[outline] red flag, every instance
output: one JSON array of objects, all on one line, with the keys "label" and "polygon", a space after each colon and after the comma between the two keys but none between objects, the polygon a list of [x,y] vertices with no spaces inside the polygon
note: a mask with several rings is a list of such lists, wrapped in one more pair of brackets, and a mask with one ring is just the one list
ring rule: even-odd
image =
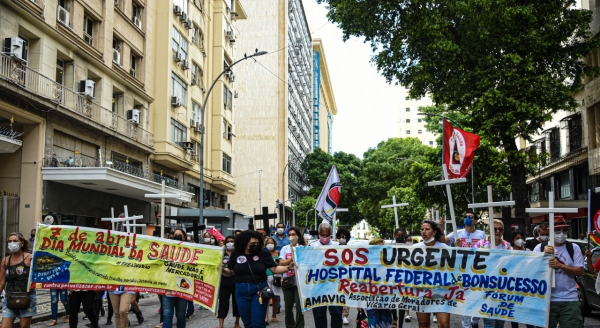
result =
[{"label": "red flag", "polygon": [[444,120],[443,147],[444,165],[446,165],[449,179],[462,178],[468,174],[472,166],[474,155],[474,151],[480,146],[480,136],[465,131],[459,128],[453,127],[445,118]]},{"label": "red flag", "polygon": [[213,236],[214,236],[216,240],[225,240],[225,237],[217,230],[213,227],[211,227],[208,232]]}]

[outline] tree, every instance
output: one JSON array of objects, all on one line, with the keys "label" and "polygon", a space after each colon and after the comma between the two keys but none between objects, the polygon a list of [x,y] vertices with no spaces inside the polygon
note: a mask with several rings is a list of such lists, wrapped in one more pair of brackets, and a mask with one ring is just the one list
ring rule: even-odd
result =
[{"label": "tree", "polygon": [[518,150],[516,138],[528,140],[559,110],[573,111],[576,106],[572,93],[581,88],[582,76],[598,74],[598,69],[588,66],[581,59],[600,45],[600,38],[590,38],[589,26],[592,19],[592,11],[572,9],[576,2],[572,0],[389,0],[316,0],[329,5],[328,18],[340,26],[346,40],[351,36],[364,36],[366,41],[371,43],[374,52],[373,61],[386,79],[409,87],[411,96],[431,95],[435,103],[447,105],[448,112],[458,112],[464,115],[463,125],[505,151],[505,160],[509,167],[511,187],[516,204],[516,217],[526,217],[525,208],[529,207],[526,185],[527,154]]}]

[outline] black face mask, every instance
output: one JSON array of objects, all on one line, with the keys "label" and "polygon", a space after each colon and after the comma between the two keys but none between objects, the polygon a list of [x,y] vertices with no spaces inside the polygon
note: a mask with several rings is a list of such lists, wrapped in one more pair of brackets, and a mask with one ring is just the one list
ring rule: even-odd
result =
[{"label": "black face mask", "polygon": [[34,238],[35,236],[35,234],[31,234],[31,238]]},{"label": "black face mask", "polygon": [[260,253],[261,249],[259,245],[250,245],[249,249],[250,253],[255,255],[256,254]]},{"label": "black face mask", "polygon": [[183,237],[180,235],[174,235],[172,238],[172,240],[183,241]]},{"label": "black face mask", "polygon": [[399,236],[400,237],[396,237],[395,241],[397,242],[395,243],[406,243],[406,241],[405,237]]}]

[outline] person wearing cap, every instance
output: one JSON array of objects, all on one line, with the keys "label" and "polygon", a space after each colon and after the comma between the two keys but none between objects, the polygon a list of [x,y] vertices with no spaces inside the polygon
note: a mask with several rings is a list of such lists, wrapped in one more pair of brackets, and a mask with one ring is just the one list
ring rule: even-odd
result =
[{"label": "person wearing cap", "polygon": [[584,262],[582,252],[577,244],[571,243],[566,240],[570,227],[562,216],[556,216],[554,220],[554,248],[543,241],[533,249],[536,253],[542,251],[556,255],[549,260],[549,266],[555,270],[555,287],[551,291],[549,321],[548,327],[555,328],[560,321],[561,327],[583,327],[583,319],[581,314],[576,282],[575,277],[583,275],[584,271]]}]

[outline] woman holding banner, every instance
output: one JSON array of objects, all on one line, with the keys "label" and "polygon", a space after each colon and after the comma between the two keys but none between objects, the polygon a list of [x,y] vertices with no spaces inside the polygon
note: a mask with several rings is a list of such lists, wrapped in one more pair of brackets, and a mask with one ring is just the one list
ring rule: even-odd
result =
[{"label": "woman holding banner", "polygon": [[[440,241],[443,236],[442,230],[436,222],[429,220],[422,221],[421,232],[422,242],[415,244],[415,247],[448,247],[446,244]],[[450,314],[438,312],[436,315],[438,321],[437,324],[439,328],[449,328]],[[430,319],[431,315],[428,313],[423,313],[417,312],[417,317],[420,328],[430,328]]]},{"label": "woman holding banner", "polygon": [[[239,324],[240,317],[235,296],[235,277],[232,276],[228,277],[224,275],[221,278],[217,316],[219,320],[219,324],[218,328],[224,328],[224,321],[228,314],[230,301],[230,296],[231,296],[233,308],[232,313],[235,318],[235,328],[241,328]],[[236,239],[232,236],[226,236],[225,243],[226,248],[223,260],[223,266],[225,267],[229,261],[231,255],[234,250],[234,241]]]},{"label": "woman holding banner", "polygon": [[[30,327],[32,318],[36,311],[36,294],[34,289],[27,293],[32,256],[28,251],[30,250],[30,245],[28,240],[24,238],[22,234],[18,232],[13,232],[8,237],[8,249],[11,254],[7,258],[3,259],[0,265],[0,290],[4,288],[5,294],[2,315],[2,327],[13,327],[16,316],[20,318],[20,328]],[[17,297],[24,296],[29,306],[23,309],[14,306],[8,300],[11,295]]]},{"label": "woman holding banner", "polygon": [[[291,286],[283,289],[284,301],[285,305],[284,309],[285,315],[285,327],[304,328],[305,323],[300,300],[295,273],[293,270],[284,274],[283,279],[289,278],[291,282]],[[292,248],[307,246],[303,235],[297,227],[291,227],[288,231],[288,237],[290,244],[283,247],[280,252],[280,265],[288,265],[292,264]],[[293,314],[294,305],[296,309],[296,315]]]},{"label": "woman holding banner", "polygon": [[[178,298],[173,296],[164,295],[162,298],[162,308],[161,308],[163,316],[163,328],[172,328],[173,324],[173,317],[175,316],[177,319],[177,328],[185,328],[186,324],[186,312],[189,301],[182,298]],[[174,231],[172,239],[177,241],[184,242],[186,234],[182,228],[178,228]],[[126,328],[127,326],[123,327]]]},{"label": "woman holding banner", "polygon": [[285,273],[290,270],[288,266],[278,266],[269,252],[263,249],[264,245],[264,240],[257,231],[247,230],[239,234],[235,239],[234,246],[235,250],[231,255],[227,267],[223,269],[223,275],[228,277],[235,274],[236,290],[236,300],[241,317],[245,327],[262,328],[266,326],[265,319],[267,308],[269,305],[269,301],[262,298],[261,292],[264,287],[267,287],[267,277],[266,270],[270,269],[272,273],[279,274]]}]

